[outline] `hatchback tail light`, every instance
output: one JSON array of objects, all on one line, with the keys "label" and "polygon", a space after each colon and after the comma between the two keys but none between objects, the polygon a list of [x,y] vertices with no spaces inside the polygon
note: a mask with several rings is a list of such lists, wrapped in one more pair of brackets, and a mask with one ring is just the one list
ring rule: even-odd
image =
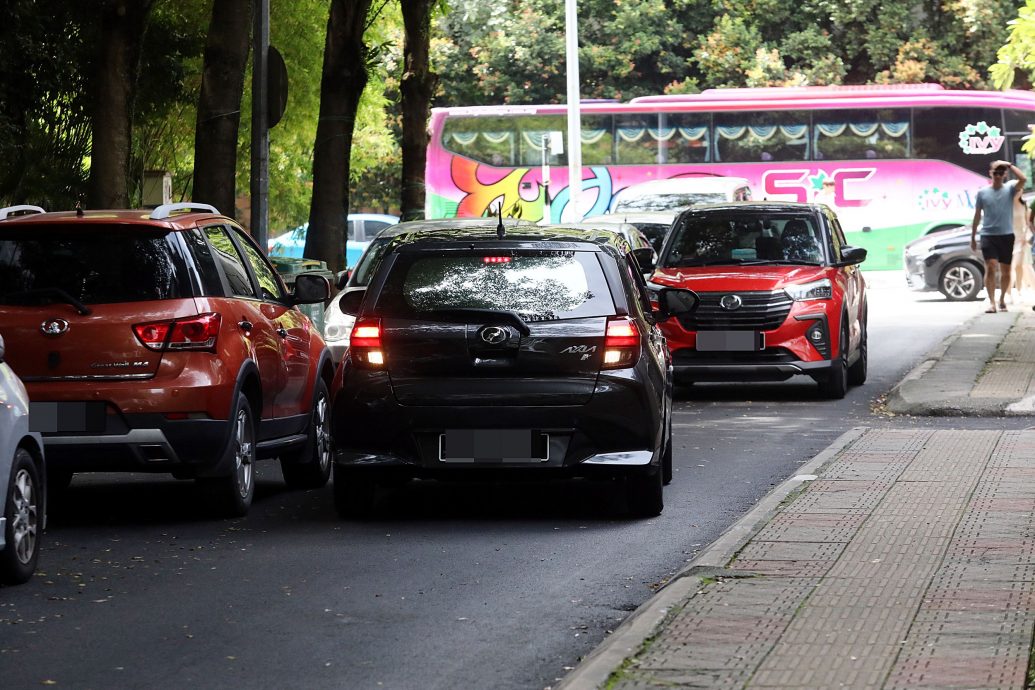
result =
[{"label": "hatchback tail light", "polygon": [[217,313],[204,313],[196,316],[168,321],[153,322],[133,325],[133,329],[136,336],[145,347],[154,351],[177,350],[214,350],[221,323],[221,316]]},{"label": "hatchback tail light", "polygon": [[635,321],[627,317],[613,317],[608,320],[607,324],[604,347],[603,369],[625,368],[630,366],[639,358],[640,338],[640,333]]},{"label": "hatchback tail light", "polygon": [[356,321],[351,334],[349,347],[354,363],[361,367],[377,369],[383,367],[385,363],[385,357],[383,348],[381,323],[379,318],[363,318]]}]

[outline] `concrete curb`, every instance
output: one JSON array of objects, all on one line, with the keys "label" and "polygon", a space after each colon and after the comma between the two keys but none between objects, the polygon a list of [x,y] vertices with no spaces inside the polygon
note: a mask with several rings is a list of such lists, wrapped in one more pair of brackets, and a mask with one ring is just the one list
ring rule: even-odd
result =
[{"label": "concrete curb", "polygon": [[777,486],[707,548],[674,576],[670,582],[640,606],[608,637],[582,660],[577,667],[554,686],[555,690],[593,690],[603,687],[609,677],[651,637],[674,609],[680,607],[697,593],[706,577],[724,569],[729,562],[774,516],[782,503],[806,482],[815,479],[819,471],[834,459],[839,452],[863,435],[869,427],[854,427],[844,433],[800,468],[799,473]]},{"label": "concrete curb", "polygon": [[[889,391],[885,403],[887,410],[895,414],[924,416],[989,417],[1030,415],[1014,398],[975,398],[970,395],[985,368],[995,357],[999,346],[1007,335],[1017,324],[1020,314],[1014,311],[1008,322],[989,321],[983,313],[969,319],[925,356],[923,360]],[[984,343],[961,340],[977,334],[988,338]]]}]

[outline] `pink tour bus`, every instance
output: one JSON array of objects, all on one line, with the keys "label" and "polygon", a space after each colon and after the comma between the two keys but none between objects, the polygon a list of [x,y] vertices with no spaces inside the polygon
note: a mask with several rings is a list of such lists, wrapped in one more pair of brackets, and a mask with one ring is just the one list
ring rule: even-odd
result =
[{"label": "pink tour bus", "polygon": [[[867,269],[901,268],[903,244],[927,232],[971,222],[975,192],[987,183],[988,163],[1002,157],[1029,172],[1031,165],[1020,147],[1035,123],[1035,94],[1019,91],[994,92],[945,90],[936,84],[771,88],[711,89],[699,94],[640,97],[628,102],[585,102],[581,106],[583,217],[606,212],[614,196],[626,187],[651,180],[708,175],[740,177],[749,180],[753,199],[821,200],[836,210],[851,244],[868,248]],[[568,201],[565,105],[436,108],[432,113],[426,175],[426,214],[428,218],[491,215],[502,202],[505,215],[559,223]],[[819,196],[826,180],[833,180],[833,193]]]}]

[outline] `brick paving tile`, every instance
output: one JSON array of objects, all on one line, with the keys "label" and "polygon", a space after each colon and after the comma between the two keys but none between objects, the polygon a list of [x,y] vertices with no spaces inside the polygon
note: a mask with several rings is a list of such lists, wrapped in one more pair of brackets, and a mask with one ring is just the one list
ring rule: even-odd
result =
[{"label": "brick paving tile", "polygon": [[[891,690],[914,688],[1023,688],[1035,624],[1035,431],[887,429],[866,431],[838,454],[744,545],[727,567],[753,576],[708,582],[668,618],[662,633],[648,643],[612,686],[616,690],[707,687],[775,690],[846,687]],[[1035,351],[1034,327],[1025,336]]]}]

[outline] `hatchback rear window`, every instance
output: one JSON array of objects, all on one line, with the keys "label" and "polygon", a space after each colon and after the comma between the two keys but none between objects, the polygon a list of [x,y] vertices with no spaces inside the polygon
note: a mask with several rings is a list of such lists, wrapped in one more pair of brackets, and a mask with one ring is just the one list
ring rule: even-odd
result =
[{"label": "hatchback rear window", "polygon": [[85,304],[117,303],[192,297],[193,290],[179,246],[172,234],[164,231],[142,233],[106,228],[68,230],[57,227],[35,225],[31,228],[12,228],[0,230],[0,303],[11,305],[38,305],[65,301],[70,297]]},{"label": "hatchback rear window", "polygon": [[526,320],[535,321],[610,315],[614,313],[614,304],[595,252],[555,251],[517,252],[436,255],[402,254],[393,267],[377,305],[378,312],[403,317],[432,312],[462,312],[466,310],[515,311]]}]

